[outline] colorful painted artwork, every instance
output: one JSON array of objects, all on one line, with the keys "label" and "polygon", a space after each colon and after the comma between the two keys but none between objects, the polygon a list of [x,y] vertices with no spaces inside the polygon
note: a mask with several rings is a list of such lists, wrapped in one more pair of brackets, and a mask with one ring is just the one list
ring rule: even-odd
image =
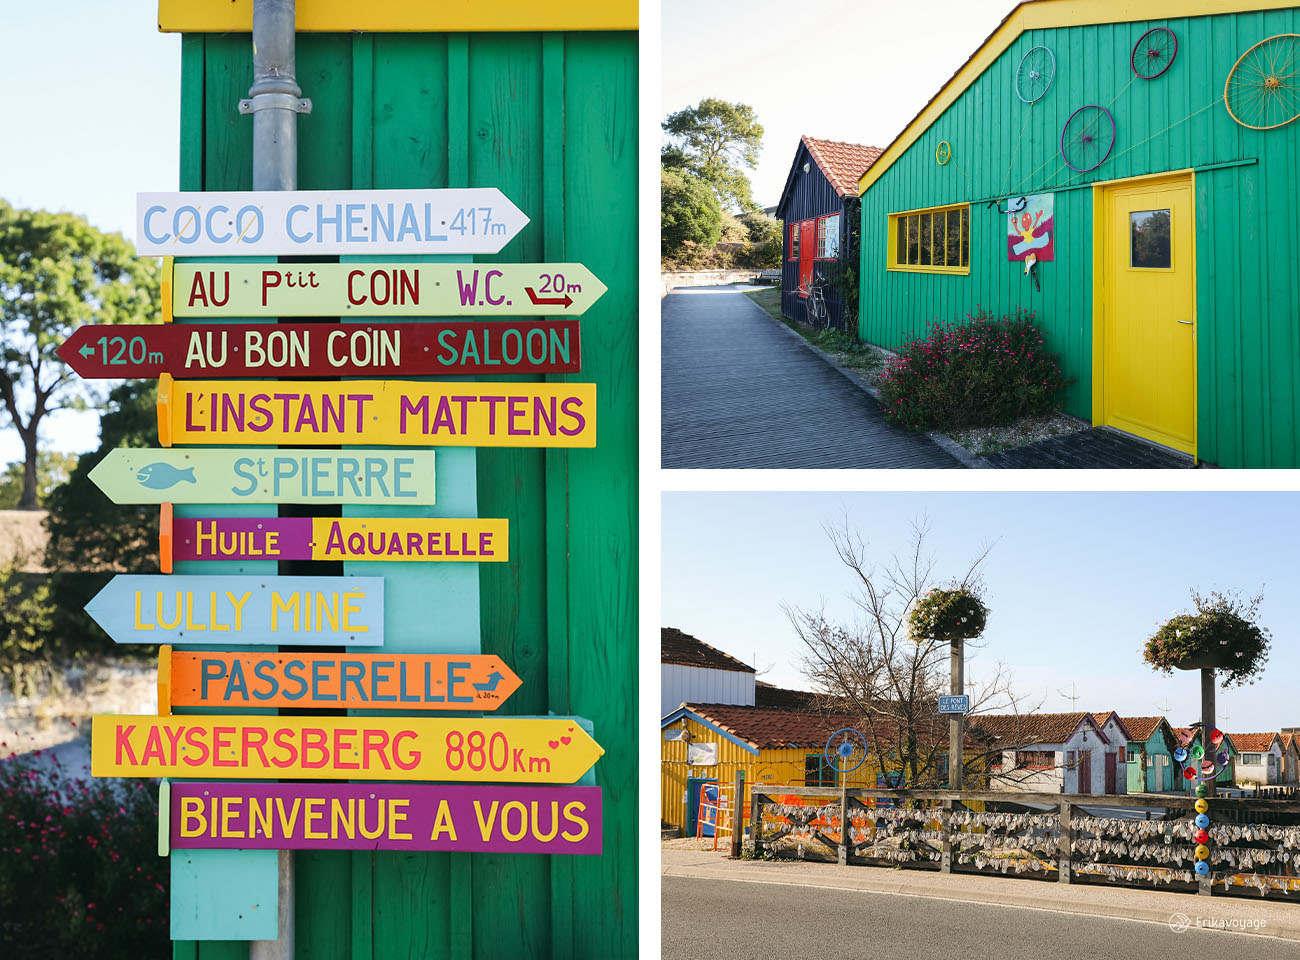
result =
[{"label": "colorful painted artwork", "polygon": [[1037,262],[1053,261],[1054,257],[1053,233],[1054,227],[1053,217],[1054,193],[1025,196],[1023,204],[1014,204],[1020,208],[1008,214],[1008,259],[1012,261],[1023,261],[1032,254]]}]

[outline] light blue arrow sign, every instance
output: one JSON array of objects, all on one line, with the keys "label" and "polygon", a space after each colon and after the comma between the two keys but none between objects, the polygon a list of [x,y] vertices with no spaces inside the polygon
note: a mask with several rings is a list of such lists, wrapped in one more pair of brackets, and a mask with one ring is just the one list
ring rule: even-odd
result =
[{"label": "light blue arrow sign", "polygon": [[307,577],[117,575],[84,608],[117,643],[212,644],[216,643],[348,646],[382,646],[384,638],[384,579],[373,577]]},{"label": "light blue arrow sign", "polygon": [[938,712],[942,714],[965,714],[969,712],[969,695],[941,695],[938,699]]}]

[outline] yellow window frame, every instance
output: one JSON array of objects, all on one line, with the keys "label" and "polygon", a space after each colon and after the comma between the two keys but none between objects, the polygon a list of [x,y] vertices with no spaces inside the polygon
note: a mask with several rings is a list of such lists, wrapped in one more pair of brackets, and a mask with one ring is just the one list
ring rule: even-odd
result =
[{"label": "yellow window frame", "polygon": [[[896,212],[888,215],[887,242],[887,270],[891,271],[961,275],[970,275],[970,204],[964,203]],[[929,225],[929,244],[933,247],[936,232],[934,228],[937,214],[943,214],[942,220],[945,225],[943,233],[945,257],[945,265],[903,264],[898,263],[898,233],[900,221],[917,218],[918,230],[923,222]],[[966,251],[966,264],[947,265],[946,227],[947,215],[950,211],[964,212],[964,236]],[[961,250],[961,238],[957,249]]]}]

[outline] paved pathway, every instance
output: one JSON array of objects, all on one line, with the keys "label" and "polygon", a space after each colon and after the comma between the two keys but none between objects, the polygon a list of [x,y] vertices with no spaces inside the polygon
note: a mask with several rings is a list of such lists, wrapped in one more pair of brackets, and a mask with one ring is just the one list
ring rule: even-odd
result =
[{"label": "paved pathway", "polygon": [[[1158,920],[1145,922],[1116,917],[1073,915],[1055,908],[1033,909],[998,904],[929,899],[880,892],[793,886],[782,883],[664,877],[662,889],[662,957],[666,960],[687,960],[718,955],[774,960],[802,957],[863,958],[898,960],[937,957],[971,960],[1090,960],[1094,958],[1141,958],[1145,960],[1188,960],[1192,958],[1231,957],[1235,960],[1276,960],[1300,956],[1300,944],[1264,936],[1196,928],[1196,916],[1222,916],[1217,903],[1195,903],[1197,910],[1187,918],[1190,928],[1175,933],[1169,917],[1186,906],[1169,904]],[[843,869],[825,865],[827,873]],[[1005,883],[1035,884],[1024,880]]]},{"label": "paved pathway", "polygon": [[1161,469],[1189,469],[1196,466],[1190,457],[1117,431],[1104,428],[1095,428],[1041,441],[980,458],[990,467],[1004,468]]},{"label": "paved pathway", "polygon": [[873,399],[805,347],[793,333],[784,329],[744,294],[731,287],[699,287],[676,290],[662,300],[662,465],[666,468],[840,468],[957,467],[963,465],[924,436],[885,424]]}]

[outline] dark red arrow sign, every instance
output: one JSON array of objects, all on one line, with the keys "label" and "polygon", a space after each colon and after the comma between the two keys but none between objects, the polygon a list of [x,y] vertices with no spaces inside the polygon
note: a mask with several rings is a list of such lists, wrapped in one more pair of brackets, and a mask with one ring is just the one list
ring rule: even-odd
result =
[{"label": "dark red arrow sign", "polygon": [[573,302],[572,298],[567,294],[562,297],[545,298],[539,297],[531,287],[525,287],[525,290],[529,297],[533,305],[561,305],[567,309]]},{"label": "dark red arrow sign", "polygon": [[581,370],[579,321],[575,319],[458,322],[354,323],[256,323],[81,326],[55,352],[85,379],[152,378],[166,372],[178,378],[417,376],[505,373],[569,373]]}]

